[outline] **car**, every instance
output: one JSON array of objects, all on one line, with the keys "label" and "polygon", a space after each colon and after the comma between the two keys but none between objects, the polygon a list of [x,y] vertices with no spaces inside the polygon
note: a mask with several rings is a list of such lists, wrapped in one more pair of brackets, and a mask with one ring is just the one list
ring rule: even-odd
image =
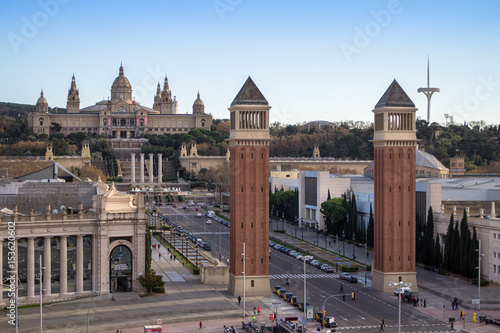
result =
[{"label": "car", "polygon": [[337,324],[334,318],[334,317],[329,316],[325,316],[323,319],[323,326],[329,328],[337,327]]},{"label": "car", "polygon": [[278,286],[274,286],[273,289],[273,293],[277,294],[278,292],[281,288],[281,286],[277,285]]},{"label": "car", "polygon": [[355,277],[351,275],[347,280],[348,282],[353,283],[357,283],[358,281],[359,280]]},{"label": "car", "polygon": [[323,318],[323,311],[318,311],[317,313],[316,311],[315,317],[316,321],[321,322],[322,322]]},{"label": "car", "polygon": [[350,274],[351,273],[346,272],[342,272],[340,275],[340,279],[347,280],[349,278]]},{"label": "car", "polygon": [[323,265],[321,269],[325,272],[328,273],[332,273],[334,272],[333,268],[327,265]]},{"label": "car", "polygon": [[294,293],[286,293],[283,298],[284,298],[284,300],[290,303],[291,299],[291,297],[295,296],[292,294]]},{"label": "car", "polygon": [[288,254],[293,257],[295,257],[297,254],[297,252],[295,251],[290,251]]},{"label": "car", "polygon": [[301,254],[297,254],[297,256],[295,258],[299,260],[302,260],[303,259],[303,255]]},{"label": "car", "polygon": [[201,213],[197,213],[196,216],[196,217],[201,218],[202,216],[202,214]]},{"label": "car", "polygon": [[206,220],[205,222],[206,224],[210,224],[211,226],[212,222],[211,220]]},{"label": "car", "polygon": [[212,249],[210,244],[206,243],[205,243],[203,247],[206,251],[211,251]]},{"label": "car", "polygon": [[175,204],[172,205],[173,208],[177,208],[177,205]]},{"label": "car", "polygon": [[317,267],[319,268],[320,262],[317,260],[312,260],[308,263],[312,266]]},{"label": "car", "polygon": [[[304,311],[304,303],[299,303],[298,308],[299,306],[299,310]],[[311,305],[308,303],[306,303],[305,306],[308,307]]]},{"label": "car", "polygon": [[184,208],[185,210],[189,208],[187,206],[183,206],[183,210]]},{"label": "car", "polygon": [[298,306],[297,296],[292,296],[290,302],[293,306]]},{"label": "car", "polygon": [[284,298],[284,296],[287,292],[286,290],[282,288],[282,289],[279,290],[277,294],[279,296],[282,298]]},{"label": "car", "polygon": [[394,295],[398,296],[399,291],[401,290],[401,294],[404,295],[407,290],[411,292],[411,289],[408,287],[402,287],[400,288],[396,288],[394,292]]}]

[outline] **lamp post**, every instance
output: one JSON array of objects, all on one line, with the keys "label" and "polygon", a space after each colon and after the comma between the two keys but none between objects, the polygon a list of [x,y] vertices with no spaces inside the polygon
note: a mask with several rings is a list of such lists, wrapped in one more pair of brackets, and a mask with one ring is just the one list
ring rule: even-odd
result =
[{"label": "lamp post", "polygon": [[398,291],[398,333],[401,333],[401,288],[404,287],[411,287],[411,283],[404,283],[401,281],[397,282],[389,282],[389,285],[393,287],[397,287],[399,288]]},{"label": "lamp post", "polygon": [[367,285],[367,269],[368,263],[367,258],[368,254],[367,249],[367,242],[365,242],[365,285]]},{"label": "lamp post", "polygon": [[94,291],[91,295],[90,301],[88,303],[87,321],[87,333],[89,332],[89,317],[90,305],[92,301],[93,296],[98,294],[99,293]]},{"label": "lamp post", "polygon": [[306,310],[307,306],[307,302],[306,283],[306,260],[304,260],[304,295],[303,308],[304,314],[305,330],[303,331],[307,331],[307,314]]},{"label": "lamp post", "polygon": [[478,269],[478,310],[480,310],[480,292],[481,274],[481,262],[482,256],[484,256],[485,255],[481,253],[481,240],[478,240],[478,249],[474,250],[478,252],[478,267],[475,268]]}]

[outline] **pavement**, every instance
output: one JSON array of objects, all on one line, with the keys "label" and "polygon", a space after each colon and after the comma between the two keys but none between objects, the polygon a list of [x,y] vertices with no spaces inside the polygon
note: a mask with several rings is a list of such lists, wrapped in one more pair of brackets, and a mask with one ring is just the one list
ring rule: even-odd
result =
[{"label": "pavement", "polygon": [[[87,332],[87,323],[89,332],[104,332],[115,333],[118,329],[121,333],[144,332],[144,325],[154,325],[161,319],[163,332],[171,333],[178,332],[222,332],[224,325],[233,326],[241,332],[241,322],[243,318],[243,304],[238,304],[237,298],[229,293],[226,285],[214,286],[205,285],[177,260],[171,260],[167,250],[161,246],[160,250],[153,250],[153,259],[152,268],[159,274],[164,275],[166,294],[137,298],[125,297],[117,301],[98,296],[91,299],[47,305],[43,307],[44,332]],[[426,308],[418,306],[417,310],[448,323],[448,318],[455,318],[455,331],[484,333],[489,332],[500,332],[500,326],[472,322],[472,299],[478,296],[478,288],[463,280],[452,276],[443,276],[417,267],[417,277],[420,297],[426,299]],[[278,311],[278,318],[294,316],[301,317],[302,313],[296,308],[285,302],[280,298],[271,293],[267,296],[257,297],[245,297],[245,320],[250,320],[255,307],[261,307],[261,315],[256,317],[259,323],[264,322],[270,327],[269,314],[273,312],[273,303],[280,303],[281,307]],[[490,285],[481,289],[481,309],[477,314],[485,314],[493,318],[500,318],[500,286]],[[20,308],[20,332],[39,332],[40,308]],[[465,309],[466,315],[464,322],[459,320],[459,311],[451,310],[451,302],[456,296],[462,303],[458,310]],[[15,332],[4,320],[0,325],[0,332]],[[413,328],[402,328],[402,332],[416,332]],[[353,332],[354,330],[340,328],[336,332]],[[405,309],[411,305],[405,303],[401,305],[404,315]],[[152,244],[158,244],[156,240],[152,237]],[[203,329],[198,328],[201,320]]]}]

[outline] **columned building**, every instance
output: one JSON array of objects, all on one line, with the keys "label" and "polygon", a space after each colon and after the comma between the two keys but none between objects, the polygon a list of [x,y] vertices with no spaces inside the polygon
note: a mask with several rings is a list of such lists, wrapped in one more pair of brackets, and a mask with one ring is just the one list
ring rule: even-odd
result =
[{"label": "columned building", "polygon": [[80,132],[104,134],[111,138],[125,139],[142,138],[146,134],[173,134],[199,128],[211,128],[212,122],[212,114],[206,114],[203,101],[201,100],[199,92],[193,106],[192,114],[178,114],[177,97],[173,96],[166,76],[164,82],[163,89],[158,85],[152,108],[146,107],[135,101],[131,84],[124,74],[124,67],[120,66],[118,75],[111,86],[111,97],[106,100],[102,100],[91,106],[80,108],[80,92],[77,88],[75,76],[73,75],[68,93],[66,113],[50,113],[48,103],[42,91],[36,105],[36,111],[29,114],[28,123],[34,133],[50,135],[55,123],[60,125],[60,132],[66,135],[73,133]]},{"label": "columned building", "polygon": [[415,117],[416,109],[414,104],[396,81],[394,80],[374,108],[374,135],[373,139],[374,149],[374,215],[375,225],[373,281],[373,288],[383,292],[390,292],[395,290],[388,283],[401,281],[412,284],[412,290],[418,290],[415,269],[416,256],[415,233],[416,197],[415,180],[416,176],[415,161],[417,145]]},{"label": "columned building", "polygon": [[[10,271],[18,271],[18,299],[21,305],[39,301],[40,284],[39,273],[41,257],[43,269],[44,302],[62,300],[90,294],[96,292],[101,295],[116,292],[126,292],[133,291],[141,293],[143,289],[138,280],[140,275],[145,273],[145,244],[146,220],[143,197],[140,193],[134,196],[117,191],[114,184],[110,188],[105,184],[99,182],[95,185],[97,194],[93,196],[93,208],[85,210],[81,203],[78,208],[72,208],[74,215],[63,209],[62,213],[47,204],[45,213],[35,215],[32,209],[29,215],[19,213],[17,204],[13,205],[12,214],[0,214],[0,280],[3,281],[11,275]],[[0,304],[8,304],[11,298],[6,290],[0,293]],[[15,230],[15,236],[9,235],[9,230]],[[14,257],[8,254],[13,251]]]},{"label": "columned building", "polygon": [[243,295],[245,289],[245,294],[254,296],[268,295],[270,291],[268,242],[269,232],[269,151],[270,136],[269,131],[269,104],[250,77],[249,77],[233,101],[230,108],[230,136],[229,140],[230,152],[230,203],[231,207],[230,216],[231,223],[230,230],[230,266],[229,291],[234,295]]}]

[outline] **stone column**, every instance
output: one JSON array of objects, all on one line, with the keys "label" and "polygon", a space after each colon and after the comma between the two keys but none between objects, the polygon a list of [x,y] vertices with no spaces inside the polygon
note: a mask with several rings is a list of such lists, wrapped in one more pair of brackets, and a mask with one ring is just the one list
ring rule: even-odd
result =
[{"label": "stone column", "polygon": [[143,184],[144,182],[144,155],[142,152],[140,155],[140,183]]},{"label": "stone column", "polygon": [[60,294],[67,294],[67,236],[61,236],[60,241]]},{"label": "stone column", "polygon": [[45,290],[44,292],[44,296],[50,296],[51,294],[51,237],[47,236],[45,238],[44,236],[43,267],[46,267],[43,271],[43,285]]},{"label": "stone column", "polygon": [[160,152],[158,155],[158,184],[162,184],[162,155]]},{"label": "stone column", "polygon": [[81,235],[77,235],[76,252],[76,293],[78,294],[83,292],[83,236]]},{"label": "stone column", "polygon": [[34,248],[34,244],[35,238],[30,236],[27,240],[27,296],[30,297],[34,297],[35,295],[35,267]]},{"label": "stone column", "polygon": [[135,170],[135,154],[131,154],[131,181],[133,185],[136,181],[135,175],[136,177]]},{"label": "stone column", "polygon": [[149,156],[149,183],[153,183],[154,176],[153,167],[154,167],[153,162],[153,158],[154,154],[152,153],[150,153]]}]

